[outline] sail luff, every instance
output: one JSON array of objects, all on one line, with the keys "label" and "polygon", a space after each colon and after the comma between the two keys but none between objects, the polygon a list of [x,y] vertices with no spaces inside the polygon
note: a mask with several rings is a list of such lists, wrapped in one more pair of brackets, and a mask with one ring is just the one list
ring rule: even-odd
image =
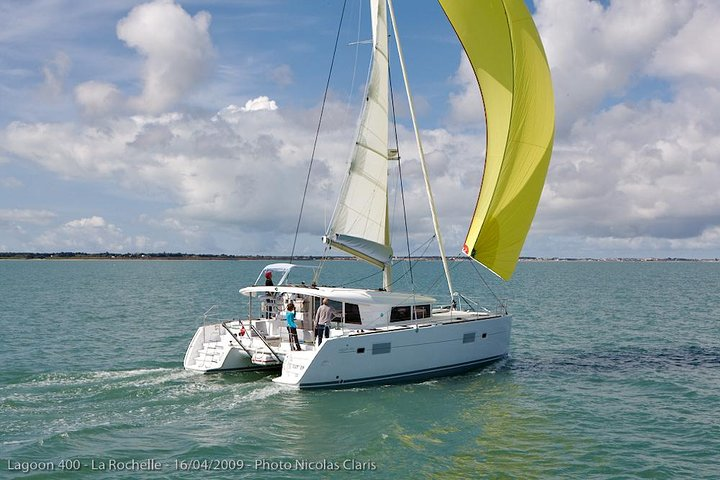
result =
[{"label": "sail luff", "polygon": [[523,0],[488,0],[481,2],[470,2],[459,0],[439,0],[459,38],[472,65],[483,97],[487,124],[486,158],[479,196],[463,249],[466,253],[506,280],[512,276],[537,207],[550,160],[554,131],[554,102],[549,68],[538,32]]}]

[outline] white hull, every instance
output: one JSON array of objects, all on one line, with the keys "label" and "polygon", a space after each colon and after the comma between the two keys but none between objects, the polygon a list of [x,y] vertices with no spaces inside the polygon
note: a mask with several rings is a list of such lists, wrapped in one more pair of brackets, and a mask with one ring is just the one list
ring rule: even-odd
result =
[{"label": "white hull", "polygon": [[[282,366],[282,374],[273,381],[303,389],[344,387],[405,382],[460,373],[503,358],[508,355],[512,320],[509,314],[462,310],[455,305],[432,309],[435,299],[417,294],[376,290],[327,287],[287,286],[248,286],[240,291],[249,297],[248,311],[260,303],[259,317],[203,325],[196,331],[185,356],[185,369],[206,373],[234,370],[241,371],[265,370]],[[313,328],[321,303],[331,309],[332,317],[328,338],[324,338],[320,346],[315,346]],[[292,351],[286,326],[286,318],[288,310],[294,310],[301,351]]]},{"label": "white hull", "polygon": [[[280,344],[279,340],[270,344],[273,340],[271,336],[263,342],[257,336],[239,335],[241,324],[236,321],[231,321],[201,326],[197,330],[187,349],[184,360],[184,369],[204,373],[212,373],[224,371],[249,371],[278,370],[289,346]],[[247,323],[256,325],[267,320],[255,320]]]},{"label": "white hull", "polygon": [[[511,326],[511,315],[493,316],[454,312],[453,319],[443,323],[384,329],[353,333],[325,340],[317,351],[290,352],[285,356],[281,376],[273,381],[304,389],[349,387],[363,385],[405,382],[460,373],[508,356]],[[437,315],[433,315],[433,321],[441,321]]]}]

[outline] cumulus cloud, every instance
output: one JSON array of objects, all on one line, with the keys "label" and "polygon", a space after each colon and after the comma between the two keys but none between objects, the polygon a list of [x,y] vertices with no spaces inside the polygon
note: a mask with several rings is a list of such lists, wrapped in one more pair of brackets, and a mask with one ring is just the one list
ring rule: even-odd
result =
[{"label": "cumulus cloud", "polygon": [[87,81],[75,87],[75,98],[76,102],[81,108],[85,114],[92,115],[104,115],[115,111],[123,103],[123,97],[118,88],[114,85],[109,83],[96,81]]},{"label": "cumulus cloud", "polygon": [[0,136],[4,148],[15,156],[33,161],[50,171],[57,173],[66,178],[96,178],[110,175],[129,167],[126,163],[116,161],[117,156],[123,153],[127,143],[134,139],[136,131],[136,122],[131,119],[123,118],[113,123],[111,128],[78,125],[73,123],[36,123],[14,122],[7,126]]},{"label": "cumulus cloud", "polygon": [[[48,170],[71,179],[111,179],[129,190],[141,192],[164,192],[163,196],[176,205],[168,213],[173,218],[245,225],[250,231],[289,230],[295,229],[292,219],[298,212],[294,207],[302,194],[304,176],[315,126],[307,122],[308,114],[317,118],[317,112],[281,112],[270,98],[260,97],[248,101],[244,107],[230,106],[211,116],[193,116],[185,114],[141,115],[104,120],[102,128],[75,124],[33,124],[14,122],[3,132],[2,141],[13,155],[33,160]],[[318,151],[313,192],[317,193],[307,203],[321,215],[312,218],[317,236],[322,232],[322,214],[328,210],[328,191],[334,191],[333,180],[326,173],[331,169],[334,179],[341,178],[355,121],[346,116],[344,105],[327,106],[330,129],[328,141]],[[101,221],[100,216],[83,220],[85,226]],[[279,198],[291,208],[274,209]]]},{"label": "cumulus cloud", "polygon": [[47,231],[40,235],[34,243],[34,247],[39,250],[50,251],[64,250],[102,252],[102,251],[121,252],[133,250],[133,239],[123,234],[120,228],[105,221],[104,217],[96,216],[69,221],[58,227]]},{"label": "cumulus cloud", "polygon": [[671,77],[696,76],[707,80],[720,81],[720,45],[717,41],[715,33],[720,15],[720,3],[705,0],[698,2],[690,18],[675,35],[664,40],[658,47],[654,53],[649,68],[650,72],[657,75]]},{"label": "cumulus cloud", "polygon": [[541,34],[551,69],[555,91],[558,131],[563,135],[578,118],[583,118],[592,113],[611,97],[623,95],[633,82],[643,75],[661,42],[677,33],[691,17],[696,1],[691,0],[633,1],[613,1],[606,7],[596,1],[552,0],[537,0],[535,19]]},{"label": "cumulus cloud", "polygon": [[[538,1],[538,19],[554,75],[559,133],[536,225],[541,232],[586,238],[597,249],[616,249],[627,252],[638,250],[678,250],[694,244],[707,249],[720,222],[720,194],[715,186],[720,182],[720,91],[717,87],[717,68],[710,60],[715,44],[706,34],[707,25],[720,22],[720,9],[703,0],[670,1],[644,2],[612,2],[606,9],[598,2]],[[628,96],[603,109],[601,104],[630,89],[638,78],[654,74],[656,81],[669,82],[672,94],[669,99],[649,101]],[[692,84],[673,83],[676,78],[693,76]],[[701,60],[694,54],[699,51],[708,56]]]},{"label": "cumulus cloud", "polygon": [[202,11],[191,17],[182,7],[170,0],[158,0],[135,7],[117,26],[117,37],[146,58],[143,70],[143,91],[140,95],[131,99],[130,103],[134,110],[151,113],[157,113],[165,110],[198,85],[207,75],[214,56],[214,52],[209,33],[210,17],[209,13]]},{"label": "cumulus cloud", "polygon": [[[720,194],[715,186],[720,178],[720,142],[711,140],[720,125],[720,116],[716,112],[720,105],[720,91],[705,91],[703,95],[682,95],[670,103],[657,102],[638,106],[619,105],[576,126],[571,140],[577,148],[563,151],[562,145],[556,152],[548,185],[549,191],[546,207],[555,214],[554,228],[572,229],[587,234],[626,237],[649,235],[665,238],[695,237],[709,226],[720,223]],[[562,221],[569,216],[573,217],[573,222]]]},{"label": "cumulus cloud", "polygon": [[240,110],[244,112],[263,110],[277,110],[277,106],[275,101],[270,99],[266,96],[261,96],[254,99],[247,101],[244,106]]}]

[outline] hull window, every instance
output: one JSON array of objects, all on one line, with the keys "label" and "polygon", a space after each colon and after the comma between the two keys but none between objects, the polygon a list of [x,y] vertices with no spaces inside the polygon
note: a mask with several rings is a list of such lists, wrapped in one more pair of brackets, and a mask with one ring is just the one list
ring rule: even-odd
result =
[{"label": "hull window", "polygon": [[387,342],[388,343],[381,343],[373,344],[372,349],[372,353],[373,355],[390,353],[391,349],[391,343]]},{"label": "hull window", "polygon": [[463,343],[470,343],[475,342],[475,338],[476,336],[475,332],[470,332],[472,333],[465,333],[463,337]]}]

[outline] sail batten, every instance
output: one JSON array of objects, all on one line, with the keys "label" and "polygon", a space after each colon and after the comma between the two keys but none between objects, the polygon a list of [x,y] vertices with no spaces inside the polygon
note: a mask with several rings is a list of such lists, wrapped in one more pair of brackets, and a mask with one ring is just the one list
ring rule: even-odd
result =
[{"label": "sail batten", "polygon": [[485,0],[481,2],[471,2],[460,0],[439,0],[471,63],[482,94],[487,125],[486,157],[480,192],[464,246],[463,251],[506,280],[512,276],[537,207],[548,168],[554,135],[554,102],[549,68],[538,32],[523,0]]}]

